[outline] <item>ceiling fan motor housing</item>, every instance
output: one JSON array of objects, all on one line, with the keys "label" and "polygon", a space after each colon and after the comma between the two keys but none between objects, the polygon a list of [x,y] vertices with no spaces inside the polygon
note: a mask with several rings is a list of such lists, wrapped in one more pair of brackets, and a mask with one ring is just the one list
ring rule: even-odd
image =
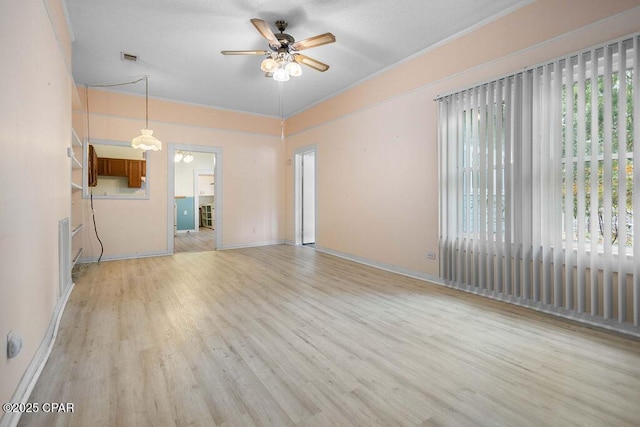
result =
[{"label": "ceiling fan motor housing", "polygon": [[279,20],[275,22],[276,26],[280,32],[279,34],[274,34],[280,43],[284,46],[292,44],[296,41],[295,40],[291,35],[284,33],[284,30],[287,28],[288,24],[285,20]]},{"label": "ceiling fan motor housing", "polygon": [[288,44],[292,44],[296,41],[295,40],[291,35],[284,33],[275,34],[276,37],[283,45]]}]

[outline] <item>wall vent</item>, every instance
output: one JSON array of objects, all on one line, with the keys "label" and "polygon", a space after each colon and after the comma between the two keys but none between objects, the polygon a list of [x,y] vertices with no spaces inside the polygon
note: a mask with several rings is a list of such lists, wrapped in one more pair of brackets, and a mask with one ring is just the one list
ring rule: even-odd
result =
[{"label": "wall vent", "polygon": [[121,59],[127,61],[131,61],[136,62],[138,59],[137,55],[129,54],[130,53],[121,52]]}]

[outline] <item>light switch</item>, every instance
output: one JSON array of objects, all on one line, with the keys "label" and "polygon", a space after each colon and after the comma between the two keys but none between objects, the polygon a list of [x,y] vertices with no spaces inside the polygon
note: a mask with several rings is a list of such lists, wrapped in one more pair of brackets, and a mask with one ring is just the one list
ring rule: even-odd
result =
[{"label": "light switch", "polygon": [[188,214],[186,209],[185,211],[184,209],[184,213],[182,214],[187,215]]}]

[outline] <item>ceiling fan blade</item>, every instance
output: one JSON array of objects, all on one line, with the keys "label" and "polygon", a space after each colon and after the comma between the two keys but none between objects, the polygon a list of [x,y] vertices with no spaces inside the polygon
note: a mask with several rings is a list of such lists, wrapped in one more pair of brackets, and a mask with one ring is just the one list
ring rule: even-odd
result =
[{"label": "ceiling fan blade", "polygon": [[295,42],[291,47],[298,51],[315,47],[335,42],[336,41],[335,36],[331,33],[326,33]]},{"label": "ceiling fan blade", "polygon": [[224,50],[220,52],[224,55],[266,55],[268,52],[264,50]]},{"label": "ceiling fan blade", "polygon": [[276,38],[274,34],[265,21],[257,18],[250,19],[250,21],[258,31],[269,43],[273,47],[278,48],[282,47],[280,41]]},{"label": "ceiling fan blade", "polygon": [[307,56],[300,54],[294,54],[294,60],[299,63],[303,64],[307,66],[315,69],[322,72],[329,70],[329,65],[323,63]]}]

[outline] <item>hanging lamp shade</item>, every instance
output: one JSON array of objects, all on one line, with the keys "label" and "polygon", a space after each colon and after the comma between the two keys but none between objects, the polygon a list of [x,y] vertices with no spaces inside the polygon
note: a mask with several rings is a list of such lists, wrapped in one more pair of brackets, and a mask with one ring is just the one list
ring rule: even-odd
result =
[{"label": "hanging lamp shade", "polygon": [[162,149],[162,143],[152,135],[154,130],[149,129],[148,122],[148,78],[144,77],[145,83],[146,116],[145,114],[146,121],[146,128],[141,130],[141,135],[138,136],[132,139],[131,146],[136,149],[141,149],[144,151],[158,151]]},{"label": "hanging lamp shade", "polygon": [[295,77],[301,76],[302,72],[302,70],[300,66],[297,62],[289,62],[285,67],[285,69],[288,73],[290,76]]},{"label": "hanging lamp shade", "polygon": [[269,57],[262,61],[261,66],[261,70],[268,73],[269,72],[273,72],[278,66],[277,62],[270,57]]},{"label": "hanging lamp shade", "polygon": [[142,129],[140,133],[142,134],[132,139],[132,148],[141,149],[145,151],[151,150],[154,151],[158,151],[162,149],[162,143],[156,138],[152,134],[154,130],[146,129]]}]

